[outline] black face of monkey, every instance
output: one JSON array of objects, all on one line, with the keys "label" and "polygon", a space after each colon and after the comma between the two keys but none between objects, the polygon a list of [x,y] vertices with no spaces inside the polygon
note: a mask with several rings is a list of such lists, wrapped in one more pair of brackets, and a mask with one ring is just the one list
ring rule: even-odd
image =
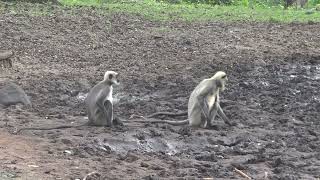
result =
[{"label": "black face of monkey", "polygon": [[113,74],[109,74],[109,80],[112,80],[113,78]]},{"label": "black face of monkey", "polygon": [[118,73],[117,73],[113,71],[108,71],[105,73],[104,80],[106,80],[112,84],[118,85],[120,82],[118,78]]},{"label": "black face of monkey", "polygon": [[218,72],[215,77],[216,81],[217,88],[218,86],[222,92],[223,90],[224,92],[226,83],[228,80],[227,75],[223,72]]}]

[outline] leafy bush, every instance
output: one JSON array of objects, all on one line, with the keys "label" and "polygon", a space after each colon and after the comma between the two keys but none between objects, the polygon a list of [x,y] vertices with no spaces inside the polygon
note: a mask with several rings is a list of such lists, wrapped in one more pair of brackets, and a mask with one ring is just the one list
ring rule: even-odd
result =
[{"label": "leafy bush", "polygon": [[[172,4],[178,4],[183,2],[186,3],[197,4],[201,4],[218,5],[231,5],[233,2],[233,0],[162,0],[160,1]],[[157,0],[158,2],[161,0]]]},{"label": "leafy bush", "polygon": [[320,4],[320,0],[309,0],[308,3],[308,4],[312,6],[316,6]]},{"label": "leafy bush", "polygon": [[22,2],[37,3],[47,3],[60,4],[58,0],[18,0],[20,1],[16,0],[3,0],[1,1],[8,2],[20,2],[18,1]]}]

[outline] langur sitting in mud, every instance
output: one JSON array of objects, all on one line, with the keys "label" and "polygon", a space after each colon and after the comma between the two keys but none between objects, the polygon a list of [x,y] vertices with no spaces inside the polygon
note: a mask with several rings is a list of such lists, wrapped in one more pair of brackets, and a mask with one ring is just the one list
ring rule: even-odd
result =
[{"label": "langur sitting in mud", "polygon": [[113,95],[112,97],[113,89],[113,85],[119,85],[118,73],[111,71],[107,71],[104,76],[104,79],[92,88],[85,99],[85,103],[89,121],[87,123],[77,126],[73,126],[67,125],[54,127],[44,128],[39,128],[35,127],[25,128],[20,129],[15,133],[18,133],[23,130],[46,130],[61,129],[77,127],[86,126],[105,126],[110,127],[114,125],[123,125],[119,118],[114,117],[113,112]]}]

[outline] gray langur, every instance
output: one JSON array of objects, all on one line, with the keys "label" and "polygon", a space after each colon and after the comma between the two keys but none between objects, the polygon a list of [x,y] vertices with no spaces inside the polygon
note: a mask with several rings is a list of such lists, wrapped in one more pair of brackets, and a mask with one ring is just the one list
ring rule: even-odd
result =
[{"label": "gray langur", "polygon": [[119,118],[114,117],[113,112],[113,95],[112,97],[113,89],[113,85],[119,85],[120,83],[118,77],[118,73],[111,71],[107,71],[104,76],[104,79],[93,87],[89,92],[85,100],[86,109],[88,116],[89,121],[84,124],[76,126],[66,125],[48,128],[32,128],[34,127],[20,129],[15,133],[18,133],[23,130],[46,130],[61,129],[77,127],[86,126],[106,126],[110,127],[114,125],[123,125]]},{"label": "gray langur", "polygon": [[118,78],[118,73],[117,73],[113,71],[107,71],[104,76],[104,80],[102,81],[92,88],[85,100],[86,103],[86,107],[88,115],[89,123],[90,125],[99,126],[109,126],[109,127],[113,126],[114,122],[115,120],[116,122],[115,123],[120,123],[117,121],[121,121],[117,118],[114,118],[113,111],[113,95],[112,97],[113,89],[112,85],[119,85],[120,83],[119,79]]},{"label": "gray langur", "polygon": [[146,117],[153,117],[159,115],[179,116],[187,114],[189,119],[180,121],[160,120],[135,120],[130,122],[139,122],[146,123],[144,122],[157,123],[165,123],[173,125],[180,125],[189,124],[189,126],[198,127],[208,128],[212,126],[212,122],[213,122],[217,114],[223,119],[226,124],[231,125],[229,118],[225,115],[220,105],[219,93],[225,90],[225,86],[228,79],[226,73],[222,71],[218,71],[213,77],[206,79],[202,80],[195,88],[191,94],[189,99],[188,106],[188,112],[183,112],[178,114],[166,112],[158,112]]}]

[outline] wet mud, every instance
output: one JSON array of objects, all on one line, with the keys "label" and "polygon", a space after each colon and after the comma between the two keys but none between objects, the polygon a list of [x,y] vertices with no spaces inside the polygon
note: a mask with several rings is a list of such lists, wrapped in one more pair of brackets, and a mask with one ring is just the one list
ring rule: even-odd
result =
[{"label": "wet mud", "polygon": [[[8,179],[81,179],[93,171],[92,179],[197,179],[201,178],[228,179],[242,179],[241,175],[235,172],[235,167],[254,179],[320,179],[320,122],[320,47],[320,24],[233,23],[216,22],[198,23],[188,23],[179,21],[167,22],[158,22],[147,20],[142,17],[119,13],[115,14],[106,14],[93,8],[70,9],[53,6],[49,15],[30,15],[24,6],[19,6],[14,12],[10,6],[2,6],[0,17],[0,49],[9,49],[14,51],[17,57],[13,63],[13,68],[1,72],[1,80],[8,80],[20,85],[30,98],[33,107],[26,107],[22,105],[11,106],[1,110],[0,123],[1,130],[0,137],[0,177]],[[221,105],[228,117],[238,125],[230,127],[217,118],[213,129],[202,129],[162,124],[150,124],[128,123],[123,127],[108,128],[100,127],[80,127],[62,130],[40,131],[25,131],[18,135],[11,135],[10,132],[18,128],[34,126],[47,127],[61,125],[80,124],[87,121],[83,101],[90,88],[103,78],[103,74],[107,69],[119,72],[122,84],[114,89],[116,115],[129,121],[132,115],[146,115],[159,111],[181,112],[187,110],[188,96],[196,85],[204,78],[210,77],[218,70],[224,70],[229,76],[228,88],[221,95]],[[185,119],[186,117],[173,118],[159,117],[163,119]]]}]

